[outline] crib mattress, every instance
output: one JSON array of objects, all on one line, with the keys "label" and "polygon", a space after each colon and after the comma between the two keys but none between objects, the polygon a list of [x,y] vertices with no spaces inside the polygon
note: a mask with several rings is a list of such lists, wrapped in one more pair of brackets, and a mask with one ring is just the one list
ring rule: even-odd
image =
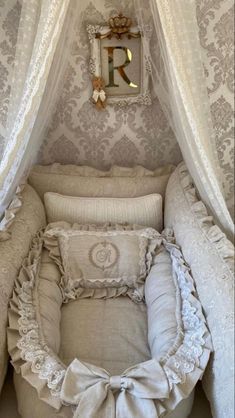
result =
[{"label": "crib mattress", "polygon": [[[154,398],[154,408],[149,416],[156,418],[164,415],[170,418],[185,418],[189,415],[193,402],[192,390],[207,364],[210,350],[210,338],[204,323],[200,305],[192,294],[194,290],[191,278],[179,255],[173,246],[171,256],[163,249],[158,253],[158,261],[152,269],[146,283],[146,303],[135,303],[126,296],[110,299],[98,299],[86,298],[63,303],[60,287],[60,271],[42,245],[42,239],[39,235],[35,240],[28,258],[24,265],[15,288],[9,314],[9,350],[16,373],[14,379],[19,411],[22,418],[52,418],[56,417],[113,418],[113,413],[105,415],[92,407],[96,394],[94,390],[89,397],[89,414],[81,414],[78,409],[72,398],[70,406],[61,401],[61,388],[66,380],[71,379],[72,365],[80,366],[79,373],[86,367],[99,375],[100,379],[107,379],[107,374],[114,383],[123,379],[125,386],[123,395],[135,403],[128,418],[146,416],[144,410],[147,396],[137,397],[131,394],[130,378],[135,388],[139,375],[146,369],[150,368],[149,378],[155,366],[162,381],[159,399]],[[178,268],[178,284],[172,272],[172,257]],[[118,403],[119,389],[115,386],[115,391],[106,396],[114,396]],[[68,382],[73,391],[78,382],[72,380]],[[164,387],[167,387],[167,396],[161,395]],[[127,418],[125,414],[117,418]],[[75,365],[74,359],[79,359]],[[156,377],[154,384],[158,381]]]}]

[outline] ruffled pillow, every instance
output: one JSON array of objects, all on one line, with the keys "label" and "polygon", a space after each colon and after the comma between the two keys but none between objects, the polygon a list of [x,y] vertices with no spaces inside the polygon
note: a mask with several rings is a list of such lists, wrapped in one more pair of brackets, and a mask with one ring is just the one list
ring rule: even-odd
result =
[{"label": "ruffled pillow", "polygon": [[[50,252],[51,257],[55,259],[59,265],[62,273],[63,289],[67,298],[78,298],[85,289],[94,289],[99,292],[100,289],[113,289],[111,294],[116,296],[122,294],[128,295],[134,301],[139,302],[143,300],[144,294],[144,283],[150,269],[152,260],[152,256],[156,248],[160,246],[162,241],[160,234],[152,228],[134,229],[124,227],[117,225],[111,229],[106,226],[102,227],[94,227],[87,230],[80,226],[75,224],[71,227],[71,225],[65,222],[58,223],[47,226],[45,234],[45,246]],[[105,297],[109,297],[109,292],[107,292]]]}]

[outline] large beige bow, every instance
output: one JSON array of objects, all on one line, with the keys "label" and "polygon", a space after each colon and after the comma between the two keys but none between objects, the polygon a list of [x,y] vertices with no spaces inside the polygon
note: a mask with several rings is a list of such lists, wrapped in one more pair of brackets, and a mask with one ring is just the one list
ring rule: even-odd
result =
[{"label": "large beige bow", "polygon": [[101,91],[95,90],[94,89],[93,95],[92,97],[95,102],[97,102],[100,97],[100,99],[103,103],[104,102],[106,98],[106,94],[104,90],[99,90]]},{"label": "large beige bow", "polygon": [[61,399],[65,402],[76,406],[74,418],[158,418],[157,411],[153,400],[168,398],[169,394],[169,388],[166,376],[160,364],[154,359],[139,364],[126,370],[121,376],[112,376],[105,370],[90,364],[81,362],[75,359],[68,368],[63,383],[61,393]]}]

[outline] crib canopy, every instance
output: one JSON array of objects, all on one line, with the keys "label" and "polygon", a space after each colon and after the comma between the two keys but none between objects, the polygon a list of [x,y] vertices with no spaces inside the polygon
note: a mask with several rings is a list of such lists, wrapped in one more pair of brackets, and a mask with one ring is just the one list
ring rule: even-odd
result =
[{"label": "crib canopy", "polygon": [[[220,172],[215,140],[212,127],[209,103],[201,55],[196,18],[196,5],[194,0],[133,0],[136,21],[142,27],[144,53],[151,64],[151,86],[152,94],[157,96],[175,134],[184,159],[202,198],[224,230],[231,235],[233,230],[233,224],[226,205],[220,180]],[[73,43],[73,25],[83,25],[82,3],[74,0],[22,0],[21,14],[16,48],[14,69],[3,156],[0,165],[0,217],[12,199],[17,187],[32,165],[36,161],[39,148],[42,142],[61,89],[63,77],[68,61],[68,52]],[[149,32],[151,27],[151,43],[146,42]]]}]

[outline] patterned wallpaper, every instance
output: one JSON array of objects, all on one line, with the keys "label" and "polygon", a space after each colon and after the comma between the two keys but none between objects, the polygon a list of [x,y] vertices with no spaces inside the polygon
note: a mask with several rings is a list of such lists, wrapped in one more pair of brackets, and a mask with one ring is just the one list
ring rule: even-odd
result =
[{"label": "patterned wallpaper", "polygon": [[153,101],[153,106],[131,105],[123,109],[118,106],[108,106],[105,111],[98,112],[89,101],[92,91],[88,69],[89,58],[90,54],[88,37],[86,31],[86,23],[98,24],[107,21],[111,14],[121,10],[132,17],[134,12],[131,7],[131,3],[126,0],[93,0],[83,0],[82,25],[77,24],[78,29],[75,34],[73,47],[71,51],[65,84],[50,128],[40,153],[40,161],[46,164],[56,161],[71,163],[88,164],[101,169],[109,168],[113,164],[129,166],[141,164],[149,168],[154,168],[165,163],[178,163],[181,159],[181,154],[177,143],[157,99]]},{"label": "patterned wallpaper", "polygon": [[[151,107],[134,105],[124,108],[108,106],[105,111],[98,113],[89,101],[90,93],[90,82],[88,72],[88,60],[89,54],[88,41],[85,28],[86,22],[98,23],[105,22],[111,14],[122,10],[132,15],[131,2],[126,0],[83,0],[82,28],[77,24],[75,29],[74,42],[71,51],[63,89],[46,137],[39,154],[39,161],[44,164],[48,164],[57,161],[65,163],[86,164],[99,168],[108,168],[112,164],[119,164],[129,166],[136,164],[141,164],[148,168],[153,168],[166,163],[178,163],[181,159],[181,155],[178,145],[162,111],[161,106],[156,98]],[[234,131],[233,84],[233,0],[196,0],[199,32],[204,58],[205,73],[207,80],[218,152],[223,174],[223,182],[228,203],[231,209],[233,201],[233,166],[234,150],[233,135]],[[10,77],[14,54],[20,8],[20,0],[0,0],[0,133],[3,137],[10,91]],[[1,152],[1,136],[0,137],[0,156]]]},{"label": "patterned wallpaper", "polygon": [[211,106],[211,110],[218,153],[223,175],[223,182],[228,206],[232,214],[234,213],[233,209],[234,203],[234,0],[197,0],[197,15],[200,39],[204,54],[204,64],[207,83]]}]

